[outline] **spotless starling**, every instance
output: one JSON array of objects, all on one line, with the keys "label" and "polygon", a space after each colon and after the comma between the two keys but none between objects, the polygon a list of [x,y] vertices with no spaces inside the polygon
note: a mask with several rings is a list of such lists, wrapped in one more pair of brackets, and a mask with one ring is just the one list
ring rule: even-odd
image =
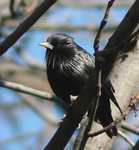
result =
[{"label": "spotless starling", "polygon": [[[83,87],[86,83],[90,76],[93,72],[95,67],[94,58],[94,57],[81,47],[74,42],[73,38],[65,34],[57,33],[52,35],[47,39],[46,43],[45,43],[38,44],[48,49],[46,51],[47,74],[48,80],[52,89],[56,96],[60,97],[61,99],[69,104],[71,103],[70,97],[71,95],[75,96],[79,94]],[[99,122],[104,128],[114,121],[111,115],[110,98],[113,102],[119,109],[122,112],[119,106],[113,93],[114,93],[114,89],[109,79],[107,79],[102,86],[101,93],[102,93],[99,102],[98,107],[95,118],[95,121]],[[117,136],[117,129],[118,128],[114,127],[113,128],[109,130],[106,133],[111,139],[113,135]]]}]

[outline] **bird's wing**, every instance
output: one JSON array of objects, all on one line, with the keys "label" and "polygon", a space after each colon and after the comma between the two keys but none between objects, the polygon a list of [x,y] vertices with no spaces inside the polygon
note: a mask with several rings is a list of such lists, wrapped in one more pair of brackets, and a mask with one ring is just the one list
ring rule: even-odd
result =
[{"label": "bird's wing", "polygon": [[[104,91],[105,91],[108,96],[117,107],[121,113],[122,115],[122,111],[118,103],[117,102],[117,101],[114,95],[115,91],[112,85],[110,80],[108,79],[107,78],[105,82],[104,82],[102,87]],[[88,52],[84,51],[84,57],[83,58],[85,63],[88,65],[89,69],[92,69],[90,68],[94,69],[95,65],[95,61],[94,57],[90,54]]]}]

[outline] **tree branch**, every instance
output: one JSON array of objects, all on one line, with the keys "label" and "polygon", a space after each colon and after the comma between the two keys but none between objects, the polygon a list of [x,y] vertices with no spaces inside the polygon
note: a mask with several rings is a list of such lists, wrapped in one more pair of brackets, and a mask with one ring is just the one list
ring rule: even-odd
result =
[{"label": "tree branch", "polygon": [[36,9],[28,18],[21,23],[19,25],[15,31],[10,35],[2,42],[0,44],[0,56],[4,54],[19,38],[28,30],[29,30],[30,27],[45,13],[57,0],[47,0],[43,1],[41,5],[38,7]]},{"label": "tree branch", "polygon": [[56,97],[56,96],[49,93],[44,92],[39,90],[34,89],[20,84],[6,81],[2,80],[0,80],[0,86],[6,88],[19,92],[27,94],[41,98],[43,98],[43,99],[55,102],[62,103],[62,104],[64,103],[67,107],[67,104],[63,102],[60,98]]},{"label": "tree branch", "polygon": [[121,127],[122,128],[137,135],[139,135],[139,129],[136,127],[130,125],[125,122],[122,122]]},{"label": "tree branch", "polygon": [[100,40],[102,34],[105,26],[108,20],[108,15],[109,17],[110,10],[115,0],[112,0],[108,2],[107,6],[103,20],[102,20],[97,34],[95,39],[94,44],[95,53],[98,51]]},{"label": "tree branch", "polygon": [[[94,99],[93,105],[91,106],[91,110],[89,114],[89,120],[82,138],[79,148],[80,150],[84,149],[84,148],[89,136],[88,137],[88,132],[90,131],[93,124],[93,123],[98,106],[99,100],[99,99],[101,95],[101,73],[102,65],[104,60],[104,58],[102,62],[99,58],[99,55],[96,55],[95,59],[96,75],[95,79],[96,83],[96,95]],[[94,44],[95,53],[99,52],[98,51],[100,40],[103,30],[107,22],[110,10],[110,9],[112,6],[114,2],[113,0],[112,0],[108,2],[104,17],[101,23],[97,34],[95,39]],[[77,147],[76,149],[78,149]]]},{"label": "tree branch", "polygon": [[96,52],[96,53],[95,56],[96,54],[104,57],[107,56],[112,53],[119,53],[121,49],[123,49],[125,46],[127,44],[135,37],[139,34],[139,28],[138,30],[133,33],[133,34],[129,36],[123,41],[118,45],[114,47],[106,49],[105,50],[104,52],[103,50],[101,51]]},{"label": "tree branch", "polygon": [[127,142],[133,147],[134,145],[135,147],[135,143],[126,135],[122,132],[123,131],[118,130],[118,134]]},{"label": "tree branch", "polygon": [[[86,7],[89,8],[87,7],[96,8],[104,8],[105,7],[103,3],[99,3],[98,1],[84,1],[86,2],[82,1],[77,1],[65,0],[67,1],[63,0],[59,0],[61,1],[58,1],[58,5],[60,5],[64,6],[62,5],[66,6],[64,5],[69,6],[79,7],[80,6],[84,8]],[[132,3],[131,1],[117,1],[114,6],[115,7],[119,7],[117,8],[122,7],[129,7],[133,4]]]},{"label": "tree branch", "polygon": [[[45,148],[44,150],[56,149],[59,150],[64,149],[65,146],[69,140],[73,133],[77,127],[82,118],[88,109],[93,99],[93,101],[96,94],[94,91],[95,91],[95,80],[94,82],[96,72],[96,70],[94,74],[92,74],[87,83],[83,88],[77,99],[70,108],[63,122],[51,140]],[[113,46],[114,46],[120,43],[127,37],[131,34],[137,25],[139,21],[138,15],[139,13],[139,0],[137,0],[131,8],[129,12],[126,14],[131,17],[133,22],[131,22],[127,25],[129,26],[123,26],[127,18],[124,18],[124,21],[120,24],[122,24],[122,28],[121,26],[119,33],[121,35],[120,40],[118,38],[118,43],[113,43],[109,42],[109,47]],[[114,55],[109,55],[108,59],[108,61],[106,58],[106,61],[103,66],[102,77],[102,83],[104,82],[111,70],[114,63],[114,61],[118,54],[114,54]],[[122,34],[125,32],[125,31],[126,29],[126,36]],[[115,39],[115,36],[117,35],[113,35],[112,39]],[[110,60],[109,58],[110,56],[112,56]],[[128,28],[128,33],[127,31]],[[116,32],[117,34],[117,29]]]},{"label": "tree branch", "polygon": [[128,114],[132,108],[134,109],[135,113],[135,118],[136,116],[136,111],[138,111],[138,109],[136,105],[136,104],[139,100],[139,92],[136,97],[131,99],[130,103],[128,107],[116,120],[106,127],[99,131],[92,133],[88,133],[88,136],[91,137],[95,136],[107,131],[108,130],[115,126],[119,123],[124,119],[127,114],[128,116]]},{"label": "tree branch", "polygon": [[15,11],[14,10],[14,6],[15,0],[10,0],[10,4],[9,7],[11,15],[11,17],[15,17],[16,15]]},{"label": "tree branch", "polygon": [[[40,22],[37,22],[32,26],[30,30],[35,30],[37,29],[46,31],[47,30],[51,31],[58,30],[70,30],[68,31],[73,32],[83,30],[93,32],[91,31],[96,32],[98,31],[98,28],[94,23],[90,24],[89,23],[84,25],[77,25],[69,24],[71,25],[67,24],[51,24],[48,19],[47,23],[46,21],[45,23],[43,19],[45,18],[43,18],[38,21]],[[9,20],[5,20],[4,25],[9,28],[11,29],[15,29],[15,27],[19,25],[19,22],[17,20],[13,20],[7,19]],[[116,29],[117,25],[118,24],[115,24],[110,27],[105,29],[105,32],[109,33],[110,31],[112,32]]]}]

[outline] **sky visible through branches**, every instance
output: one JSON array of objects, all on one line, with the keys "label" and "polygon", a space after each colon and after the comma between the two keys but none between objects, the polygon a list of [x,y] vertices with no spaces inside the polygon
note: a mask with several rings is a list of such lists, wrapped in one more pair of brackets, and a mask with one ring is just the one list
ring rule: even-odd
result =
[{"label": "sky visible through branches", "polygon": [[[39,43],[45,42],[47,37],[54,33],[59,32],[65,33],[73,37],[74,37],[76,43],[85,49],[92,54],[94,53],[93,46],[93,41],[97,31],[99,25],[103,17],[106,5],[105,1],[99,0],[94,7],[80,5],[77,6],[72,4],[73,0],[69,0],[69,5],[61,1],[53,6],[45,15],[41,17],[33,27],[19,39],[17,43],[6,52],[0,59],[0,68],[3,68],[3,65],[14,62],[15,65],[18,65],[26,69],[30,68],[32,72],[34,71],[30,64],[35,66],[37,63],[39,69],[35,68],[35,72],[39,78],[43,77],[43,83],[45,80],[45,63],[44,58],[45,52],[44,48],[39,47],[38,44]],[[23,94],[18,94],[8,89],[0,88],[1,93],[0,98],[0,116],[1,120],[0,124],[1,126],[0,133],[0,149],[5,150],[11,149],[18,150],[22,148],[23,150],[28,149],[32,150],[39,149],[43,149],[46,144],[49,140],[57,128],[56,123],[61,119],[64,112],[61,107],[48,101],[44,101],[34,97],[29,96],[25,98]],[[9,5],[8,1],[1,0],[0,5],[0,17],[4,19],[0,21],[0,40],[2,41],[6,37],[13,31],[14,31],[19,24],[21,22],[32,12],[28,11],[31,9],[35,9],[38,5],[37,1],[25,1],[26,7],[21,6],[20,1],[15,1],[14,9],[19,16],[11,19],[6,17],[10,16]],[[109,38],[125,15],[131,5],[128,0],[125,8],[121,1],[122,8],[117,4],[113,7],[110,14],[106,28],[102,36],[102,40],[99,49],[103,49]],[[33,98],[38,105],[39,105],[41,110],[45,110],[46,115],[46,119],[42,118],[35,109],[28,106],[32,105],[28,103],[23,99],[28,99],[30,102]],[[10,72],[11,78],[5,78],[9,76],[0,69],[0,76],[6,80],[13,80],[14,82],[22,80],[22,85],[25,79],[23,77],[19,78],[23,71],[18,72],[18,77],[14,78],[14,72]],[[117,143],[119,144],[121,149],[131,149],[130,145],[125,142],[119,136],[115,141],[113,146],[113,150],[115,150]],[[134,114],[133,110],[127,117],[126,122],[135,125],[137,124],[137,119],[131,118]],[[45,84],[36,83],[35,87],[41,86],[41,90],[52,93],[51,89],[45,87]],[[138,137],[132,134],[132,133],[128,133],[128,135],[135,143]],[[75,133],[72,140],[67,146],[67,150],[71,148],[74,138],[77,133]],[[16,67],[11,64],[10,68]],[[119,4],[120,0],[117,1]],[[23,76],[26,78],[26,75]],[[39,72],[41,75],[39,76]]]}]

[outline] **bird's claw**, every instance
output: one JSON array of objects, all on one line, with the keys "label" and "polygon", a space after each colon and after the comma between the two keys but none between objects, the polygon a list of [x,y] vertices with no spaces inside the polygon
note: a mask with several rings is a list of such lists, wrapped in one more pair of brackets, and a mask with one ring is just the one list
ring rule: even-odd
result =
[{"label": "bird's claw", "polygon": [[[60,126],[66,116],[66,114],[64,114],[62,119],[56,124],[59,126]],[[81,124],[79,123],[77,128],[78,130],[81,126]]]},{"label": "bird's claw", "polygon": [[78,95],[74,96],[75,95],[70,95],[70,104],[71,106],[73,102],[77,99]]},{"label": "bird's claw", "polygon": [[66,114],[64,114],[62,119],[56,124],[59,126],[60,126],[66,116]]}]

